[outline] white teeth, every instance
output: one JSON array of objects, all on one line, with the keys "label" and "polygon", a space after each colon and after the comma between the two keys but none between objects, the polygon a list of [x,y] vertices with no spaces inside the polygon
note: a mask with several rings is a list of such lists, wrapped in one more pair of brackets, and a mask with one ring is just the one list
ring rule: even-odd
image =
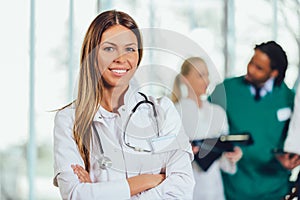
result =
[{"label": "white teeth", "polygon": [[112,70],[110,70],[116,73],[123,74],[121,73],[126,73],[126,70],[122,70],[114,69]]}]

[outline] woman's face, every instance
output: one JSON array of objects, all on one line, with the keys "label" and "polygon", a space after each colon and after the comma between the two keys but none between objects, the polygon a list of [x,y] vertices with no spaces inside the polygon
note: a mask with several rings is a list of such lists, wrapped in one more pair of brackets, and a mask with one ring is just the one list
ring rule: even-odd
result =
[{"label": "woman's face", "polygon": [[136,70],[139,57],[138,50],[138,44],[137,39],[134,33],[129,29],[121,25],[115,25],[105,31],[102,35],[98,56],[99,65],[102,76],[104,83],[104,88],[121,87],[127,87],[131,78]]},{"label": "woman's face", "polygon": [[209,74],[206,66],[205,63],[204,63],[200,61],[197,61],[193,62],[193,68],[192,66],[189,72],[185,77],[188,82],[189,86],[198,97],[201,95],[206,94],[206,91],[209,84]]}]

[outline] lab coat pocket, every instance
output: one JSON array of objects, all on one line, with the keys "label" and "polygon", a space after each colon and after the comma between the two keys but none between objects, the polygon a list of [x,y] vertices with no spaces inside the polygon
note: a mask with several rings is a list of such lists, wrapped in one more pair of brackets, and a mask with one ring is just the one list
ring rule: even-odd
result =
[{"label": "lab coat pocket", "polygon": [[152,138],[150,141],[150,143],[155,154],[156,153],[160,153],[175,150],[179,148],[178,144],[176,140],[176,135],[165,135],[167,136],[163,136]]}]

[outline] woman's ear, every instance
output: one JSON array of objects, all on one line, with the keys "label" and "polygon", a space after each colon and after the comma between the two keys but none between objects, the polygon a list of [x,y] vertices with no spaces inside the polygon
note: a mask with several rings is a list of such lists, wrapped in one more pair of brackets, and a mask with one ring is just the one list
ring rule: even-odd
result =
[{"label": "woman's ear", "polygon": [[277,69],[273,69],[275,70],[272,70],[271,75],[271,77],[275,78],[279,75],[279,71]]},{"label": "woman's ear", "polygon": [[187,79],[184,75],[180,75],[180,83],[183,84],[188,85],[189,83]]}]

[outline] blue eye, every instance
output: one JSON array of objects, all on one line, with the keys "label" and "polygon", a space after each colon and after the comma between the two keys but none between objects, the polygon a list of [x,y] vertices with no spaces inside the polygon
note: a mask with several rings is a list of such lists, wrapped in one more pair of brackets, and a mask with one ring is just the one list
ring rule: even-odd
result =
[{"label": "blue eye", "polygon": [[135,48],[130,47],[126,48],[126,51],[129,52],[135,52],[137,50],[133,49]]},{"label": "blue eye", "polygon": [[105,47],[104,50],[105,51],[111,52],[115,50],[114,49],[113,47]]}]

